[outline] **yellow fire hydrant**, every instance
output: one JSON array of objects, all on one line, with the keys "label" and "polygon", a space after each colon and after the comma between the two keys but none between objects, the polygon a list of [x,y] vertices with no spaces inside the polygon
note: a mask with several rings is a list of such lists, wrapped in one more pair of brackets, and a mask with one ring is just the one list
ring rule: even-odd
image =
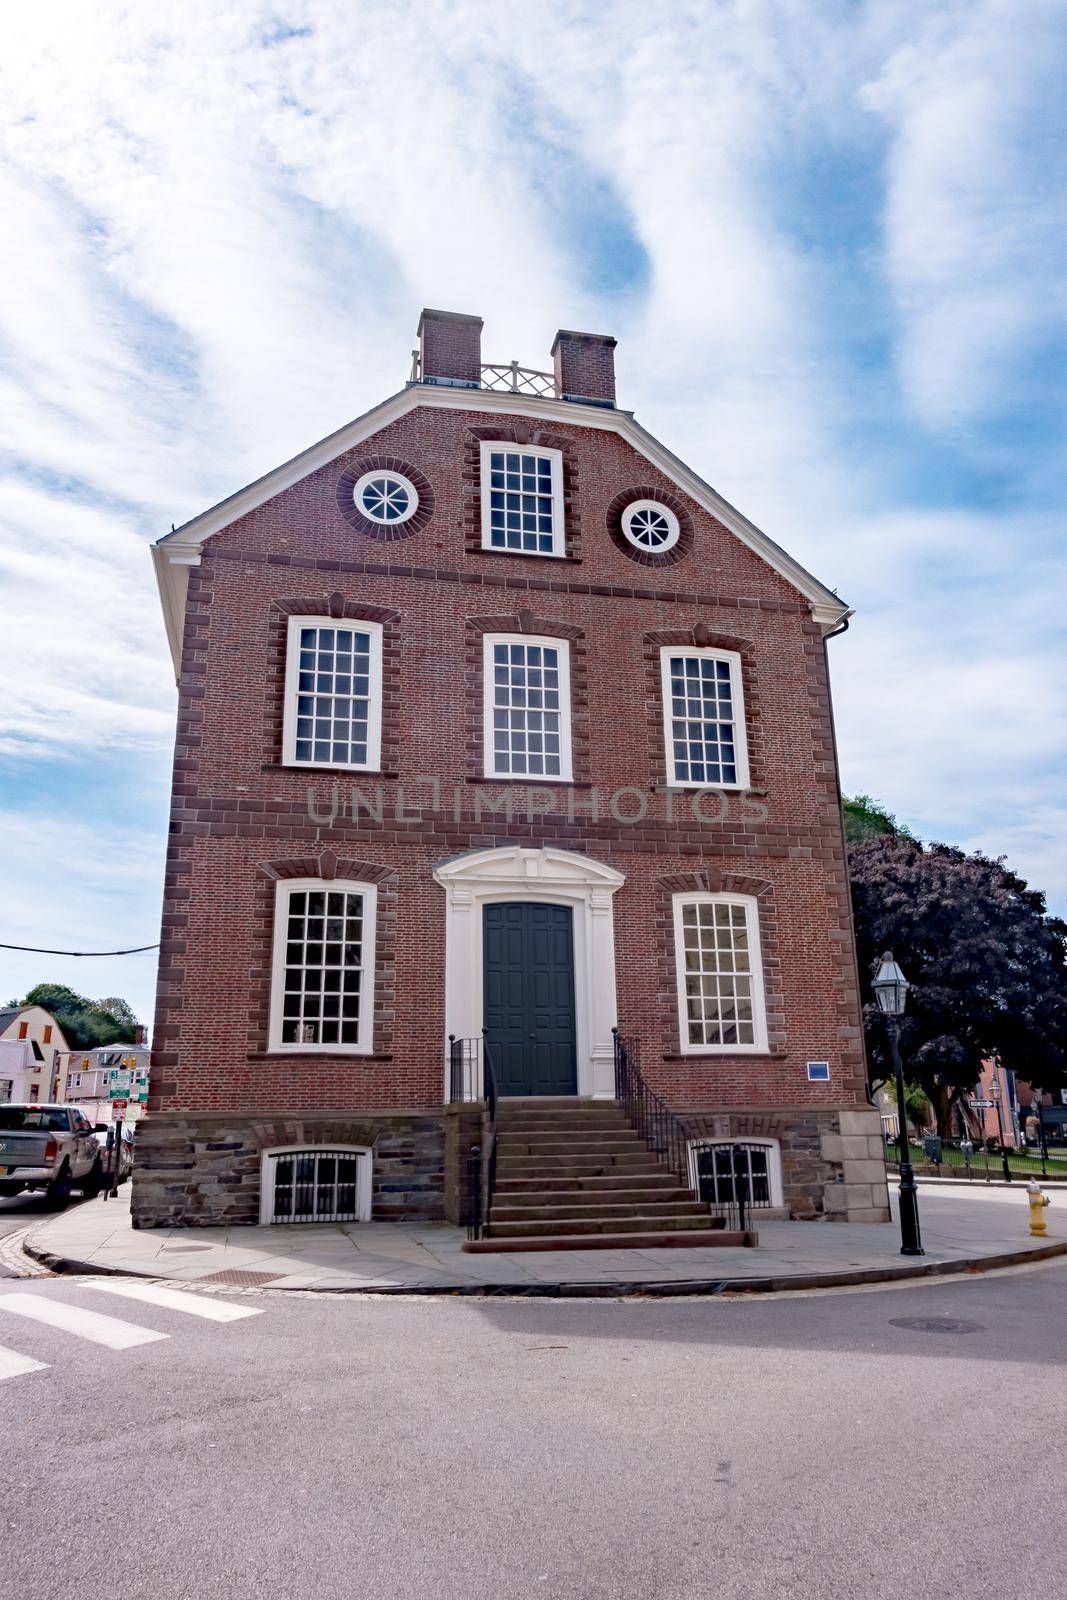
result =
[{"label": "yellow fire hydrant", "polygon": [[1033,1177],[1027,1187],[1027,1194],[1030,1210],[1030,1234],[1044,1237],[1047,1233],[1047,1226],[1044,1215],[1044,1209],[1050,1205],[1050,1196],[1041,1190],[1039,1183]]}]

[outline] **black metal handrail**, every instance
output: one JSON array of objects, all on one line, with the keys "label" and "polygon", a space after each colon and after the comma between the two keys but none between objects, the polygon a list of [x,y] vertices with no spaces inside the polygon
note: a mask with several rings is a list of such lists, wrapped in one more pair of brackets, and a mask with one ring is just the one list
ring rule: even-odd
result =
[{"label": "black metal handrail", "polygon": [[687,1188],[692,1188],[689,1166],[689,1140],[686,1126],[661,1097],[649,1088],[640,1072],[637,1045],[634,1041],[624,1042],[617,1027],[612,1029],[614,1044],[615,1088],[616,1098],[624,1108],[631,1123],[644,1139],[648,1148],[670,1167]]},{"label": "black metal handrail", "polygon": [[492,1048],[483,1032],[482,1071],[486,1131],[482,1149],[481,1222],[483,1231],[488,1222],[493,1196],[495,1190],[499,1100]]}]

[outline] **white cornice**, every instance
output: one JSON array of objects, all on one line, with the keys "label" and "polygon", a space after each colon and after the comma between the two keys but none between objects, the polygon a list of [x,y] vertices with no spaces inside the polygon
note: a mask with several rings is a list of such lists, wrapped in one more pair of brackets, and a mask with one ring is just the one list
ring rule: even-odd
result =
[{"label": "white cornice", "polygon": [[369,411],[160,539],[152,550],[176,672],[180,666],[182,627],[189,566],[196,564],[205,541],[417,407],[527,416],[542,421],[615,433],[718,520],[811,603],[813,617],[827,633],[851,615],[850,608],[785,551],[731,505],[625,411],[503,392],[410,384]]}]

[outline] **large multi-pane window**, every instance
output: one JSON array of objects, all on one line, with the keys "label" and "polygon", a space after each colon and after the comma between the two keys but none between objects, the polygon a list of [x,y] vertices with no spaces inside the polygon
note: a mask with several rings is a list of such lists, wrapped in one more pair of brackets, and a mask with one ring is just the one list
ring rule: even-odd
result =
[{"label": "large multi-pane window", "polygon": [[559,451],[526,448],[487,440],[481,446],[482,548],[532,555],[563,556],[564,552],[563,524],[562,457]]},{"label": "large multi-pane window", "polygon": [[323,617],[292,617],[288,629],[283,755],[284,764],[325,766],[374,771],[380,764],[382,625],[368,622],[345,622]]},{"label": "large multi-pane window", "polygon": [[270,1046],[274,1050],[364,1052],[371,1049],[376,895],[375,885],[312,879],[282,881],[277,888],[271,1001]]},{"label": "large multi-pane window", "polygon": [[486,776],[501,777],[571,779],[569,656],[569,644],[563,640],[522,635],[486,635],[484,642],[484,765]]},{"label": "large multi-pane window", "polygon": [[674,922],[681,1043],[683,1052],[762,1050],[767,1046],[757,908],[753,897],[702,894],[674,897]]},{"label": "large multi-pane window", "polygon": [[737,653],[696,647],[664,647],[660,654],[668,777],[670,784],[697,787],[746,787],[749,779],[740,665]]}]

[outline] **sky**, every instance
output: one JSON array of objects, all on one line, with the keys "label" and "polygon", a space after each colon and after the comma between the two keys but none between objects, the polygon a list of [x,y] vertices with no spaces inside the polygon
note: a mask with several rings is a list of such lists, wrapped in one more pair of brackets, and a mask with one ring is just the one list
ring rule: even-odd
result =
[{"label": "sky", "polygon": [[[0,639],[0,941],[84,950],[148,944],[157,940],[176,693],[148,553],[152,541],[401,387],[423,304],[483,315],[483,358],[544,367],[558,326],[616,334],[619,402],[856,609],[850,632],[830,645],[843,787],[873,795],[921,835],[1000,855],[1067,909],[1067,726],[1064,367],[1067,354],[1067,10],[1060,0],[811,0],[569,0],[211,1],[52,3],[7,11],[0,79]],[[88,961],[0,952],[0,1004],[41,980],[126,998],[151,1021],[155,955]]]}]

